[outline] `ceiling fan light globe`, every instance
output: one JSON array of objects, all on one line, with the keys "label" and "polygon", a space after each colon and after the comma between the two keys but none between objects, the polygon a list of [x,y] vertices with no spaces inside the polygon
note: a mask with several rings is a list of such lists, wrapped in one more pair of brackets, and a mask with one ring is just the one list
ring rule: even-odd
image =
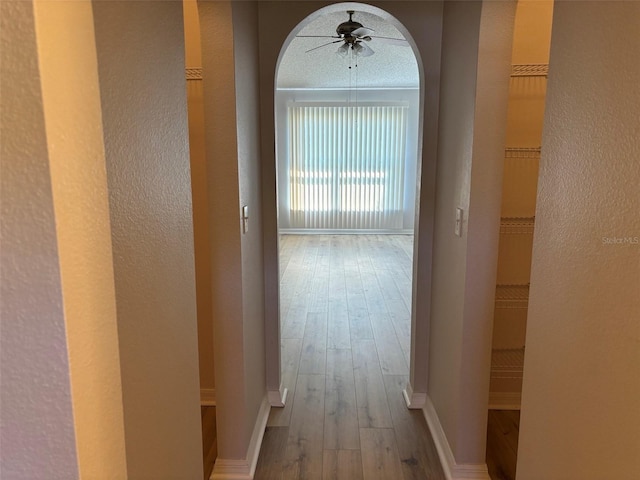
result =
[{"label": "ceiling fan light globe", "polygon": [[346,57],[348,54],[349,49],[349,45],[346,43],[345,43],[339,47],[335,53],[342,57]]},{"label": "ceiling fan light globe", "polygon": [[356,55],[357,56],[361,54],[364,50],[363,46],[359,43],[355,43],[352,48],[355,56]]}]

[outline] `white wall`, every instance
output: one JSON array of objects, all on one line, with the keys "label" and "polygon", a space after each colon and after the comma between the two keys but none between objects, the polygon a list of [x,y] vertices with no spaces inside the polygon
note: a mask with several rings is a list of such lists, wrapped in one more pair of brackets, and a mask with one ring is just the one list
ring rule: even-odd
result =
[{"label": "white wall", "polygon": [[[248,478],[258,453],[251,448],[257,445],[260,423],[267,416],[265,368],[264,303],[261,197],[260,175],[261,169],[259,148],[257,6],[254,2],[202,2],[198,4],[201,29],[210,237],[214,331],[214,354],[216,369],[217,425],[218,456],[213,476],[222,476],[232,473]],[[249,217],[246,234],[242,232],[241,208],[247,204]]]},{"label": "white wall", "polygon": [[81,478],[126,478],[125,442],[115,293],[109,209],[93,16],[90,1],[78,2],[35,2],[38,38],[40,71],[52,184],[68,346],[79,473]]},{"label": "white wall", "polygon": [[55,478],[202,478],[202,466],[198,393],[195,309],[181,6],[180,2],[96,2],[34,2],[34,11],[30,2],[2,2],[2,8],[2,405],[2,477],[10,479]]},{"label": "white wall", "polygon": [[214,354],[216,373],[218,458],[244,458],[248,441],[246,437],[247,421],[244,410],[245,398],[244,379],[244,364],[242,306],[242,261],[241,257],[237,144],[234,53],[230,39],[234,37],[230,2],[200,2],[198,6],[201,30],[204,97],[205,129],[209,202],[209,213],[214,341]]},{"label": "white wall", "polygon": [[[496,272],[503,156],[511,49],[511,40],[515,2],[446,2],[444,8],[441,91],[433,276],[428,393],[452,454],[449,467],[455,479],[457,465],[469,465],[478,476],[485,472],[486,411],[488,400],[491,333]],[[461,237],[454,236],[455,213],[457,206],[465,210]]]},{"label": "white wall", "polygon": [[150,2],[93,2],[109,198],[121,368],[127,462],[127,472],[130,478],[202,478],[202,458],[199,395],[195,285],[185,79],[182,5],[180,1]]},{"label": "white wall", "polygon": [[258,416],[266,395],[265,358],[264,292],[262,234],[260,131],[259,117],[258,26],[258,10],[256,2],[234,2],[232,12],[234,31],[234,40],[238,150],[239,180],[239,206],[248,206],[248,217],[247,230],[241,237],[242,261],[243,316],[245,363],[245,387],[247,392],[246,415],[249,420],[246,434],[250,437],[257,421],[263,421]]},{"label": "white wall", "polygon": [[68,353],[52,191],[41,87],[33,6],[31,2],[1,2],[0,6],[1,114],[0,130],[2,137],[0,154],[1,180],[1,311],[0,360],[2,381],[0,418],[2,423],[0,433],[1,449],[0,474],[3,479],[38,479],[45,471],[53,479],[67,480],[79,477],[74,430]]},{"label": "white wall", "polygon": [[633,480],[640,477],[640,386],[638,341],[640,329],[640,198],[639,127],[640,93],[636,85],[640,72],[638,60],[640,4],[633,2],[555,2],[547,99],[534,241],[517,474],[518,480],[603,479]]}]

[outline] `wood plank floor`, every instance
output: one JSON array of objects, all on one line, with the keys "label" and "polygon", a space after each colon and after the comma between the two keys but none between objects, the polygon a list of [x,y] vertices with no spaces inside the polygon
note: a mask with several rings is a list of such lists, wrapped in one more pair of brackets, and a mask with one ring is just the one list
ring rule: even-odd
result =
[{"label": "wood plank floor", "polygon": [[284,235],[280,241],[282,345],[283,382],[290,391],[286,407],[271,411],[255,476],[257,480],[284,479],[308,480],[361,479],[404,480],[415,479],[444,480],[444,475],[422,412],[407,410],[401,393],[408,381],[410,344],[410,319],[413,237],[406,235]]},{"label": "wood plank floor", "polygon": [[520,411],[516,410],[489,410],[487,434],[487,451],[486,460],[490,476],[492,480],[515,480],[516,472]]},{"label": "wood plank floor", "polygon": [[202,406],[201,409],[202,435],[202,440],[204,476],[204,480],[208,480],[211,475],[217,455],[216,424],[216,408],[213,406]]}]

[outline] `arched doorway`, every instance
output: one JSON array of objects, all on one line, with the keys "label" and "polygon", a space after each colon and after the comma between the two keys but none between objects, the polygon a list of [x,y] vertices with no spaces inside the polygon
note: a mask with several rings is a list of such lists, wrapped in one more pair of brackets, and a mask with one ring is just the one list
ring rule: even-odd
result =
[{"label": "arched doorway", "polygon": [[[399,10],[397,15],[369,5],[350,3],[332,5],[317,11],[297,11],[304,5],[297,5],[296,11],[279,8],[265,9],[260,21],[270,25],[277,21],[282,25],[281,30],[291,26],[290,34],[279,43],[277,38],[261,38],[263,61],[274,62],[261,72],[261,80],[264,165],[268,166],[263,172],[263,197],[265,213],[265,230],[264,244],[265,250],[266,308],[267,380],[270,399],[273,406],[284,406],[286,391],[281,383],[280,370],[279,269],[277,264],[278,242],[277,205],[279,201],[274,188],[276,184],[275,153],[272,145],[279,145],[274,132],[278,119],[275,107],[271,100],[275,91],[277,69],[288,46],[302,28],[321,16],[334,12],[344,15],[350,9],[378,16],[393,25],[407,40],[415,56],[420,80],[417,95],[418,107],[416,137],[416,184],[421,185],[417,190],[420,199],[416,204],[414,229],[416,234],[414,248],[411,317],[410,378],[405,394],[407,405],[420,409],[426,396],[430,292],[431,242],[433,230],[433,197],[435,189],[435,174],[437,108],[439,85],[439,75],[425,75],[425,70],[437,72],[439,65],[440,25],[436,24],[424,33],[415,20],[411,34],[397,17],[402,17],[404,23],[412,23],[410,11]],[[434,9],[433,18],[437,19],[439,14]],[[420,51],[426,52],[426,56],[420,56]],[[431,91],[427,97],[425,91]]]}]

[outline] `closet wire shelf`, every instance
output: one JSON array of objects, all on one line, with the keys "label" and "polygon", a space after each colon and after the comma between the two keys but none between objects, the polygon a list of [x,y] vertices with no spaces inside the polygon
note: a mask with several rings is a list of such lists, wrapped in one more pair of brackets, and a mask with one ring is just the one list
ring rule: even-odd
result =
[{"label": "closet wire shelf", "polygon": [[491,374],[492,378],[509,379],[522,379],[524,363],[525,347],[512,349],[493,349],[491,359]]},{"label": "closet wire shelf", "polygon": [[202,68],[186,68],[185,70],[186,80],[202,80]]},{"label": "closet wire shelf", "polygon": [[506,147],[505,150],[505,158],[524,159],[539,159],[541,154],[541,147]]},{"label": "closet wire shelf", "polygon": [[535,221],[535,217],[502,217],[500,224],[500,235],[532,235],[534,230]]},{"label": "closet wire shelf", "polygon": [[548,77],[548,64],[513,64],[511,70],[511,77]]},{"label": "closet wire shelf", "polygon": [[495,308],[506,309],[527,309],[528,305],[529,291],[529,285],[499,285],[496,286],[495,303]]}]

